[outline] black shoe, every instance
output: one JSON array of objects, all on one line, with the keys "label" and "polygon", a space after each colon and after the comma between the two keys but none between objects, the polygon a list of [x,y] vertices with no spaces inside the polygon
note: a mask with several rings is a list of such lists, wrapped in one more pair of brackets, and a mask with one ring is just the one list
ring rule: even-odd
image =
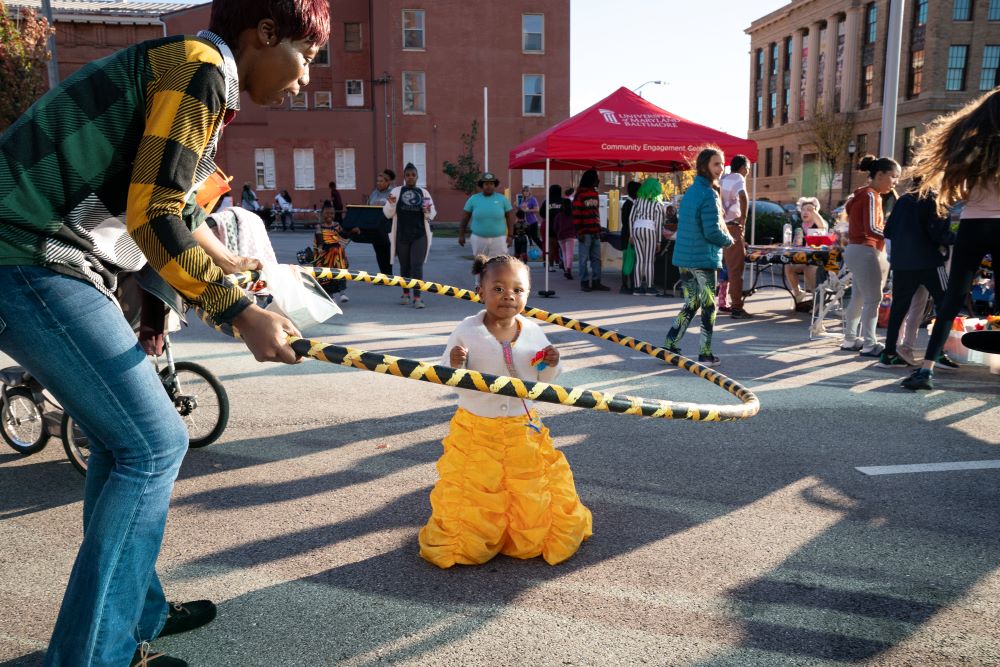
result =
[{"label": "black shoe", "polygon": [[933,390],[933,384],[931,370],[920,368],[912,372],[910,376],[901,381],[901,385],[905,388],[912,390]]},{"label": "black shoe", "polygon": [[887,351],[883,351],[879,361],[876,365],[876,367],[889,369],[898,368],[906,368],[910,365],[896,353],[891,353]]},{"label": "black shoe", "polygon": [[573,278],[572,273],[569,271],[565,271],[564,273],[564,277],[569,280],[572,280]]},{"label": "black shoe", "polygon": [[674,345],[670,345],[665,342],[663,348],[668,352],[675,355],[682,356],[681,350],[678,346]]},{"label": "black shoe", "polygon": [[752,319],[755,317],[743,309],[739,309],[737,310],[732,310],[730,317],[733,319]]},{"label": "black shoe", "polygon": [[599,282],[592,284],[591,288],[594,291],[610,291],[610,287],[606,286]]},{"label": "black shoe", "polygon": [[960,364],[949,357],[946,353],[942,353],[935,362],[935,368],[956,369],[962,368]]},{"label": "black shoe", "polygon": [[699,354],[698,363],[704,366],[709,367],[713,367],[719,364],[721,360],[713,354],[703,355],[705,354]]},{"label": "black shoe", "polygon": [[188,667],[188,663],[178,658],[174,658],[162,653],[154,651],[146,641],[135,651],[130,663],[130,667]]},{"label": "black shoe", "polygon": [[158,637],[162,637],[192,630],[210,622],[216,617],[217,609],[215,604],[207,600],[201,600],[183,603],[169,603],[168,617]]},{"label": "black shoe", "polygon": [[581,290],[584,292],[590,292],[592,291],[592,287],[587,283],[581,283]]}]

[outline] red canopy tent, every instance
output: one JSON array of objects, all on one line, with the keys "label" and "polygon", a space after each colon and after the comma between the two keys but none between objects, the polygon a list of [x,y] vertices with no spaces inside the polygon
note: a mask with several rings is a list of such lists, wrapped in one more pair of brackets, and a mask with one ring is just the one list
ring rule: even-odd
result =
[{"label": "red canopy tent", "polygon": [[[660,172],[692,169],[697,152],[706,145],[716,145],[727,157],[742,153],[753,163],[754,191],[758,152],[756,142],[736,137],[677,116],[653,104],[623,86],[596,104],[522,143],[509,152],[509,169],[545,169],[545,194],[549,189],[551,169],[565,170],[592,169],[607,171],[633,171]],[[555,294],[548,289],[548,270],[545,274],[546,289],[539,292],[543,297]],[[751,229],[755,231],[755,206],[751,206]],[[549,255],[547,246],[544,255],[547,269]],[[546,247],[550,235],[546,233]]]},{"label": "red canopy tent", "polygon": [[690,169],[689,162],[701,147],[711,143],[717,146],[728,156],[743,153],[753,162],[757,162],[757,146],[755,141],[740,138],[698,124],[670,113],[623,87],[600,102],[533,137],[510,151],[509,169],[552,169],[567,170],[591,168],[608,171],[670,171]]}]

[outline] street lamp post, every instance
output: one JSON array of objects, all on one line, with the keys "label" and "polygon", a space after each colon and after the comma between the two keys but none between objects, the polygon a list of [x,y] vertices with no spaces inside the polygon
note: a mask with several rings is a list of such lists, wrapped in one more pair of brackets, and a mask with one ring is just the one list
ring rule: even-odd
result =
[{"label": "street lamp post", "polygon": [[655,80],[650,80],[633,89],[633,92],[637,93],[642,96],[640,90],[645,86],[650,84],[661,85],[665,85],[665,81]]},{"label": "street lamp post", "polygon": [[847,185],[846,190],[849,194],[851,191],[851,187],[852,173],[855,169],[854,160],[854,155],[856,154],[857,148],[856,142],[853,139],[848,142],[847,151],[849,156],[849,160],[847,176]]}]

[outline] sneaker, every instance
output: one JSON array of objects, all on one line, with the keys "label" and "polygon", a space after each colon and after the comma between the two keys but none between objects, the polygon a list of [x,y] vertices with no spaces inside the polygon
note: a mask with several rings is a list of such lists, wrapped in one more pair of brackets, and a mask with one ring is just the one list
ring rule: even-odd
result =
[{"label": "sneaker", "polygon": [[673,344],[665,340],[663,347],[666,351],[672,354],[679,355],[683,356],[679,347],[674,342]]},{"label": "sneaker", "polygon": [[728,313],[733,312],[731,308],[727,306],[719,306],[717,311],[724,313]]},{"label": "sneaker", "polygon": [[582,283],[581,286],[581,290],[584,292],[590,292],[592,291],[592,287],[587,283]]},{"label": "sneaker", "polygon": [[743,309],[739,309],[737,310],[732,310],[730,317],[733,319],[752,319],[755,317]]},{"label": "sneaker", "polygon": [[413,300],[413,307],[416,309],[423,309],[426,307],[424,303],[421,299],[418,298]]},{"label": "sneaker", "polygon": [[698,363],[704,366],[709,367],[714,367],[720,363],[720,359],[716,356],[712,354],[704,355],[706,354],[699,354]]},{"label": "sneaker", "polygon": [[573,277],[571,272],[569,271],[564,271],[564,277],[569,280],[573,280]]},{"label": "sneaker", "polygon": [[933,390],[932,372],[927,369],[920,368],[914,371],[910,376],[901,381],[901,385],[910,390]]},{"label": "sneaker", "polygon": [[859,356],[865,357],[880,358],[885,349],[883,345],[877,343],[870,348],[863,349],[859,352]]},{"label": "sneaker", "polygon": [[606,286],[599,282],[592,284],[591,288],[594,291],[610,291],[610,287]]},{"label": "sneaker", "polygon": [[886,351],[883,351],[876,366],[876,367],[881,368],[893,369],[894,368],[904,368],[910,366],[898,353],[890,353]]},{"label": "sneaker", "polygon": [[942,353],[937,359],[935,363],[935,368],[953,369],[957,369],[961,368],[961,364],[960,364],[949,357],[946,353]]},{"label": "sneaker", "polygon": [[130,667],[188,667],[188,663],[180,659],[171,657],[163,653],[154,651],[146,641],[136,650],[130,662]]},{"label": "sneaker", "polygon": [[548,269],[549,272],[555,272],[558,270],[556,266],[552,265],[550,265]]},{"label": "sneaker", "polygon": [[199,600],[185,603],[169,603],[168,617],[158,637],[162,637],[189,631],[198,627],[205,625],[213,620],[216,616],[217,610],[215,604],[207,600]]},{"label": "sneaker", "polygon": [[342,303],[346,303],[350,301],[350,299],[348,295],[344,294],[340,296],[339,301]]},{"label": "sneaker", "polygon": [[854,340],[850,341],[845,340],[840,346],[841,350],[849,351],[853,351],[860,352],[863,346],[863,340],[859,339]]},{"label": "sneaker", "polygon": [[917,366],[913,353],[910,349],[902,347],[897,347],[896,354],[900,359],[910,366]]},{"label": "sneaker", "polygon": [[405,294],[401,296],[400,301],[400,305],[410,305],[412,302],[411,298],[409,294]]}]

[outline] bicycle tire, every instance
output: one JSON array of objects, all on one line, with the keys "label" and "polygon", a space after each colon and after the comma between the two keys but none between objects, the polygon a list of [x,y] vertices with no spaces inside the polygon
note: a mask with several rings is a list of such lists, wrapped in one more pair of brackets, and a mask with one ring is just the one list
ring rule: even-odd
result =
[{"label": "bicycle tire", "polygon": [[[27,456],[42,450],[46,445],[51,435],[45,422],[44,415],[35,400],[34,394],[27,386],[7,387],[3,395],[0,411],[0,434],[5,442],[15,451],[23,456]],[[38,424],[38,433],[31,432],[27,435],[31,440],[25,439],[26,435],[12,431],[12,429],[20,427],[23,423]]]},{"label": "bicycle tire", "polygon": [[61,423],[61,440],[68,459],[75,469],[83,475],[86,475],[89,457],[89,446],[86,435],[76,427],[75,422],[69,414],[64,411]]},{"label": "bicycle tire", "polygon": [[[189,447],[200,448],[211,444],[217,440],[224,431],[228,423],[230,408],[228,395],[222,384],[211,371],[194,362],[181,361],[175,363],[175,373],[180,379],[181,389],[191,386],[192,377],[185,381],[183,375],[192,374],[205,383],[211,390],[211,395],[203,388],[196,398],[198,405],[187,415],[184,411],[188,407],[180,403],[187,394],[177,394],[175,385],[171,384],[169,368],[165,368],[160,371],[160,376],[165,388],[173,401],[189,430]],[[213,396],[215,409],[213,416],[208,418],[215,421],[207,425],[212,427],[205,432],[205,428],[198,428],[199,424],[192,416],[197,410],[199,415],[205,415],[213,405]]]}]

